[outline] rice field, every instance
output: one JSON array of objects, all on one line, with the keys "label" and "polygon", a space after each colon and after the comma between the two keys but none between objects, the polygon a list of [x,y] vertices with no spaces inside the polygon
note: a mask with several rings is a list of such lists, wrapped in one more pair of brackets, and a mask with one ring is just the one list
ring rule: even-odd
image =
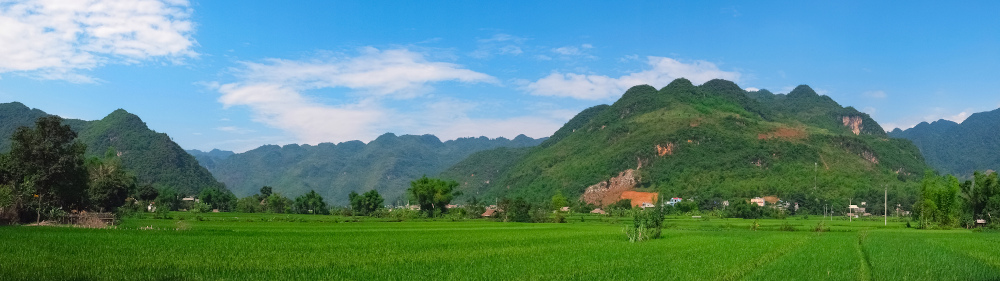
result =
[{"label": "rice field", "polygon": [[0,228],[0,280],[401,280],[859,280],[1000,280],[1000,234],[962,230],[933,231],[908,229],[899,221],[883,226],[881,221],[826,221],[831,232],[812,232],[820,219],[761,220],[757,231],[750,230],[751,220],[670,218],[662,239],[630,244],[622,233],[624,221],[597,217],[571,217],[566,224],[538,224],[504,223],[480,220],[422,220],[395,222],[328,216],[239,214],[203,214],[200,221],[189,214],[177,213],[174,220],[131,219],[112,229],[16,226]]}]

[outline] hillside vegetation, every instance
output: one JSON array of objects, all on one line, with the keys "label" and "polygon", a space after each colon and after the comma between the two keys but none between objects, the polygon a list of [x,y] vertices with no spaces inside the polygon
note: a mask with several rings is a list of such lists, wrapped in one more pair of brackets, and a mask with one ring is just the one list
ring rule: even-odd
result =
[{"label": "hillside vegetation", "polygon": [[827,96],[818,95],[808,86],[799,86],[786,95],[776,95],[767,91],[747,92],[731,81],[713,80],[696,87],[685,79],[678,79],[660,90],[644,85],[632,87],[615,104],[597,106],[581,112],[539,147],[523,150],[497,150],[480,152],[450,168],[442,176],[459,182],[466,195],[489,199],[500,197],[524,197],[540,203],[558,192],[579,197],[590,187],[600,183],[634,185],[628,187],[660,192],[667,196],[695,199],[702,208],[721,208],[722,201],[775,194],[789,202],[799,202],[806,210],[821,212],[824,204],[847,205],[850,199],[870,200],[881,199],[884,185],[890,186],[890,201],[908,206],[916,199],[915,182],[927,168],[917,148],[907,140],[889,138],[879,125],[866,114],[849,107],[842,107]]},{"label": "hillside vegetation", "polygon": [[[119,108],[101,120],[87,121],[72,119],[64,119],[63,124],[69,125],[78,135],[78,140],[87,146],[85,157],[102,156],[112,147],[120,157],[123,165],[137,175],[138,185],[151,184],[159,188],[170,187],[184,194],[196,194],[206,187],[221,188],[223,184],[215,180],[212,175],[178,145],[172,141],[168,135],[150,130],[139,117]],[[0,154],[10,150],[11,142],[10,138],[18,126],[33,127],[37,118],[49,115],[38,109],[31,109],[18,102],[0,104]]]},{"label": "hillside vegetation", "polygon": [[221,151],[210,153],[191,150],[214,175],[240,197],[256,194],[263,186],[271,186],[275,192],[294,197],[314,190],[333,205],[347,205],[350,192],[363,193],[370,190],[377,190],[385,199],[387,204],[406,203],[405,190],[410,187],[410,182],[424,175],[436,175],[475,152],[502,147],[528,147],[537,145],[545,139],[535,139],[521,135],[513,139],[463,138],[443,142],[433,135],[407,135],[397,136],[388,132],[367,144],[360,141],[353,141],[336,144],[301,145],[293,144],[283,146],[267,145],[245,152],[231,155]]},{"label": "hillside vegetation", "polygon": [[930,123],[924,122],[912,128],[905,130],[896,129],[888,134],[892,137],[909,139],[918,147],[923,154],[928,164],[941,173],[948,173],[963,177],[970,177],[974,171],[1000,170],[1000,156],[995,152],[1000,151],[1000,134],[997,130],[1000,126],[1000,108],[994,111],[975,113],[960,124],[947,120],[941,120]]}]

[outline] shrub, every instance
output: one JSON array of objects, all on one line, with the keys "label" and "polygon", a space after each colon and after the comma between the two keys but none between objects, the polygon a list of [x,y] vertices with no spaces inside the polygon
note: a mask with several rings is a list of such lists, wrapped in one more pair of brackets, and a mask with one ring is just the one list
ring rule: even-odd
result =
[{"label": "shrub", "polygon": [[787,222],[784,222],[779,228],[780,231],[796,231],[796,228]]},{"label": "shrub", "polygon": [[647,208],[649,209],[636,211],[631,225],[626,225],[623,230],[630,242],[638,242],[651,239],[655,239],[660,238],[664,219],[662,208]]},{"label": "shrub", "polygon": [[168,208],[162,207],[164,208],[156,208],[156,209],[153,216],[155,219],[173,219],[170,215],[170,211]]},{"label": "shrub", "polygon": [[205,213],[210,212],[212,211],[212,207],[205,203],[200,202],[192,204],[190,211],[192,213]]}]

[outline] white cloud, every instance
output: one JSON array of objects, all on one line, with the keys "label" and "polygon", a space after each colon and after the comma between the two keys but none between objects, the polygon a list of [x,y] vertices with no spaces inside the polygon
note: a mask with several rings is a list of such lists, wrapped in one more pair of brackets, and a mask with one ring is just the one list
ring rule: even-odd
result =
[{"label": "white cloud", "polygon": [[197,43],[191,36],[194,29],[190,19],[191,10],[186,0],[90,0],[70,1],[46,0],[0,1],[0,73],[10,72],[21,73],[40,79],[56,79],[74,82],[95,82],[94,78],[76,72],[80,70],[88,70],[110,63],[134,63],[157,58],[178,62],[184,58],[198,56],[191,48]]},{"label": "white cloud", "polygon": [[651,56],[647,58],[650,69],[621,76],[617,78],[601,75],[595,75],[555,72],[523,87],[527,91],[533,95],[546,96],[568,97],[591,100],[611,98],[623,94],[625,90],[635,85],[648,84],[658,88],[666,85],[678,78],[686,78],[696,84],[701,84],[715,78],[719,78],[738,82],[741,74],[737,72],[722,71],[714,63],[703,61],[696,61],[689,63],[685,63],[669,58]]},{"label": "white cloud", "polygon": [[[248,106],[253,112],[255,121],[289,132],[305,143],[335,142],[353,140],[371,140],[385,132],[411,128],[419,130],[412,133],[437,133],[443,138],[470,133],[500,132],[514,126],[507,120],[476,120],[467,117],[464,110],[433,107],[420,114],[400,113],[393,109],[384,107],[381,101],[386,97],[401,99],[418,97],[430,90],[429,83],[449,81],[472,83],[497,83],[497,78],[450,63],[428,61],[423,54],[403,49],[382,51],[366,47],[359,56],[307,61],[269,59],[262,63],[243,62],[243,68],[235,71],[240,81],[226,84],[211,83],[222,96],[218,99],[225,107]],[[304,91],[344,87],[351,90],[356,100],[335,105],[329,105],[304,95]],[[446,114],[460,114],[437,118]]]},{"label": "white cloud", "polygon": [[755,92],[760,90],[759,88],[751,87],[747,87],[749,88],[745,88],[745,90],[751,92]]},{"label": "white cloud", "polygon": [[498,83],[497,79],[489,75],[466,69],[452,63],[428,61],[423,54],[401,49],[380,51],[374,48],[362,48],[360,56],[349,58],[332,58],[323,60],[303,61],[279,59],[268,59],[263,63],[243,62],[244,68],[236,71],[244,80],[279,85],[299,90],[343,87],[381,96],[395,96],[405,98],[413,97],[427,91],[428,83],[454,80],[471,83],[485,82],[490,83]]},{"label": "white cloud", "polygon": [[887,95],[884,91],[880,90],[876,90],[878,91],[868,91],[862,94],[866,97],[878,99],[882,99],[887,97]]},{"label": "white cloud", "polygon": [[590,44],[583,44],[579,47],[573,46],[566,46],[552,49],[551,51],[557,54],[564,56],[585,56],[589,58],[596,58],[588,54],[583,50],[591,49],[594,47]]}]

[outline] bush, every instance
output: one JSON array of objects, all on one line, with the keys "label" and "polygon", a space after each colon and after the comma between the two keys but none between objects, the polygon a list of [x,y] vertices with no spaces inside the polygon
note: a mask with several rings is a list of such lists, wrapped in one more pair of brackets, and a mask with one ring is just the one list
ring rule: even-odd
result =
[{"label": "bush", "polygon": [[204,213],[211,212],[213,208],[209,205],[205,203],[199,202],[192,204],[190,211],[192,213]]},{"label": "bush", "polygon": [[784,222],[779,228],[780,231],[796,231],[796,228],[787,222]]},{"label": "bush", "polygon": [[820,221],[816,226],[814,229],[815,232],[826,232],[830,231],[830,228],[825,225],[824,221]]},{"label": "bush", "polygon": [[153,216],[155,219],[173,219],[170,215],[170,210],[167,208],[156,208],[156,209]]},{"label": "bush", "polygon": [[631,225],[626,225],[623,230],[630,242],[638,242],[646,240],[660,238],[664,219],[662,208],[647,208],[649,209],[636,211]]}]

